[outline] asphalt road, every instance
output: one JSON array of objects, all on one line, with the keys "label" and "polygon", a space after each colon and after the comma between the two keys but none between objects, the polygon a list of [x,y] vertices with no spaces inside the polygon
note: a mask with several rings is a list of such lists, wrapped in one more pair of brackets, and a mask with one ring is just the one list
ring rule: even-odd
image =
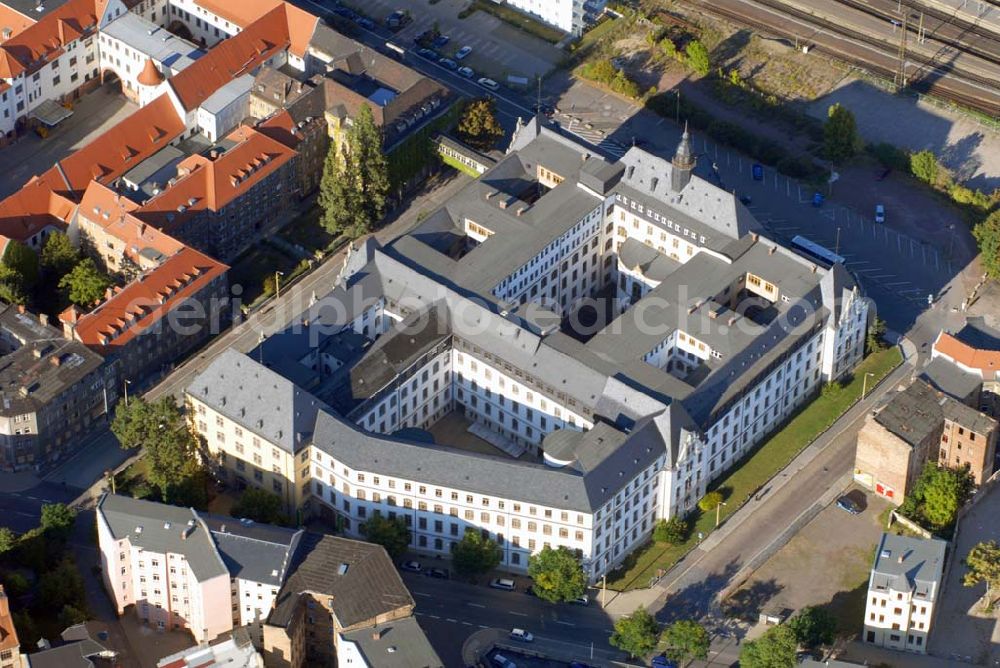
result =
[{"label": "asphalt road", "polygon": [[623,659],[624,655],[607,643],[614,622],[595,602],[588,606],[549,603],[519,591],[509,592],[452,580],[447,581],[432,579],[420,574],[403,573],[403,578],[416,602],[415,614],[446,666],[462,666],[461,647],[467,636],[481,629],[496,628],[509,632],[513,628],[522,628],[532,633],[536,639],[531,649],[555,649],[561,654],[571,654],[586,662],[592,657],[601,662]]}]

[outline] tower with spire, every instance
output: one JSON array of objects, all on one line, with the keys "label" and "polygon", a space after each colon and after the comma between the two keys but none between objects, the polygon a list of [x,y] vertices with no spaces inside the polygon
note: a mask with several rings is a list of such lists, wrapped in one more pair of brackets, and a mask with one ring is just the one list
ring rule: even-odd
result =
[{"label": "tower with spire", "polygon": [[692,150],[689,132],[687,122],[685,122],[684,132],[679,143],[672,161],[671,188],[673,192],[680,192],[690,181],[691,175],[696,163],[695,157]]}]

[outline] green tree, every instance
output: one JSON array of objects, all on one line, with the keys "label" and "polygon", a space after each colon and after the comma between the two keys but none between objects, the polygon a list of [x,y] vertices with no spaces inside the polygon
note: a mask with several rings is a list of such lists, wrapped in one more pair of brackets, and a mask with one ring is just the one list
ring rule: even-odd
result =
[{"label": "green tree", "polygon": [[30,588],[30,584],[28,580],[22,573],[16,572],[9,572],[4,578],[4,583],[5,591],[11,596],[16,597],[27,593]]},{"label": "green tree", "polygon": [[319,202],[324,212],[321,223],[332,234],[345,234],[357,237],[369,232],[384,215],[389,189],[388,164],[382,149],[381,134],[367,105],[362,105],[351,126],[347,131],[343,145],[332,142],[327,156],[320,185]]},{"label": "green tree", "polygon": [[817,647],[821,645],[831,645],[834,640],[837,627],[837,620],[827,609],[816,606],[807,606],[789,620],[788,625],[794,633],[798,643],[808,647]]},{"label": "green tree", "polygon": [[705,46],[698,40],[693,40],[686,45],[685,52],[687,57],[686,60],[689,66],[694,72],[700,76],[705,76],[711,71],[711,64],[709,52]]},{"label": "green tree", "polygon": [[644,608],[640,607],[630,615],[618,619],[614,625],[614,631],[609,639],[609,643],[636,658],[644,657],[655,649],[660,629],[654,617]]},{"label": "green tree", "polygon": [[476,100],[467,105],[460,119],[457,129],[458,135],[462,140],[475,148],[485,151],[492,149],[505,134],[496,117],[494,100],[485,98]]},{"label": "green tree", "polygon": [[654,527],[653,535],[654,541],[675,544],[682,543],[687,537],[689,526],[685,520],[676,515],[668,520],[664,519],[659,520]]},{"label": "green tree", "polygon": [[718,506],[724,501],[723,495],[717,491],[712,491],[705,494],[698,502],[698,507],[705,513],[715,511]]},{"label": "green tree", "polygon": [[76,511],[62,503],[56,503],[54,504],[44,504],[41,509],[41,528],[46,534],[64,537],[68,535],[72,528],[76,518]]},{"label": "green tree", "polygon": [[788,668],[795,665],[798,645],[795,634],[789,626],[783,624],[771,628],[762,636],[756,640],[745,643],[742,647],[739,659],[740,668]]},{"label": "green tree", "polygon": [[25,304],[27,295],[22,278],[14,269],[0,262],[0,300],[13,304]]},{"label": "green tree", "polygon": [[68,235],[57,231],[47,237],[41,251],[41,266],[46,271],[60,277],[68,273],[79,262],[80,256],[78,249],[74,246]]},{"label": "green tree", "polygon": [[666,627],[660,638],[660,642],[666,646],[665,654],[670,659],[679,663],[694,660],[703,660],[707,659],[710,646],[710,637],[708,631],[695,620],[679,620]]},{"label": "green tree", "polygon": [[874,315],[869,324],[867,331],[866,345],[868,353],[877,352],[885,347],[883,340],[886,332],[886,322],[877,315]]},{"label": "green tree", "polygon": [[232,508],[230,514],[235,517],[252,519],[257,522],[273,524],[280,523],[282,516],[283,502],[279,496],[267,490],[254,487],[248,487],[242,493],[238,502]]},{"label": "green tree", "polygon": [[140,397],[133,398],[127,406],[122,402],[118,403],[111,428],[123,448],[143,447],[148,464],[148,481],[159,489],[163,499],[169,503],[174,486],[182,484],[186,479],[201,470],[195,439],[172,397],[166,396],[151,403]]},{"label": "green tree", "polygon": [[71,605],[64,605],[58,616],[58,621],[61,628],[65,628],[86,622],[89,618],[87,613]]},{"label": "green tree", "polygon": [[828,108],[828,117],[823,127],[824,141],[824,149],[826,157],[835,163],[839,163],[856,155],[861,146],[861,142],[857,130],[854,115],[849,110],[836,102]]},{"label": "green tree", "polygon": [[12,617],[21,647],[27,648],[34,647],[41,636],[36,623],[27,610],[21,610],[13,613]]},{"label": "green tree", "polygon": [[939,531],[952,524],[959,510],[972,493],[974,482],[968,468],[954,469],[941,467],[933,462],[928,462],[901,507],[901,513],[923,524],[932,531]]},{"label": "green tree", "polygon": [[975,225],[972,232],[980,250],[982,263],[988,275],[994,279],[1000,279],[1000,209],[992,213],[983,221]]},{"label": "green tree", "polygon": [[528,574],[533,580],[533,591],[544,600],[552,602],[562,602],[574,600],[582,596],[586,588],[587,580],[578,557],[566,547],[562,546],[554,549],[546,545],[540,552],[529,557]]},{"label": "green tree", "polygon": [[911,173],[920,180],[933,185],[937,183],[940,170],[940,166],[934,153],[929,150],[923,150],[910,154],[909,164]]},{"label": "green tree", "polygon": [[69,272],[60,279],[58,286],[65,290],[70,301],[79,306],[90,306],[104,298],[105,293],[111,282],[107,275],[99,269],[91,258],[84,258]]},{"label": "green tree", "polygon": [[468,576],[484,573],[494,568],[500,563],[501,551],[497,543],[490,539],[483,537],[479,531],[471,529],[467,529],[461,541],[452,545],[452,555],[453,565],[457,573]]},{"label": "green tree", "polygon": [[985,583],[987,588],[985,596],[986,607],[991,606],[997,595],[997,591],[1000,586],[1000,546],[993,540],[977,543],[969,552],[965,560],[966,572],[963,577],[963,585],[967,587],[973,587],[981,582]]},{"label": "green tree", "polygon": [[17,545],[17,538],[13,531],[8,527],[0,527],[0,556],[9,552]]},{"label": "green tree", "polygon": [[37,283],[39,276],[39,263],[37,254],[23,243],[13,240],[8,242],[3,254],[3,263],[12,269],[20,275],[24,287],[27,291]]},{"label": "green tree", "polygon": [[407,551],[411,538],[411,533],[402,517],[390,518],[379,515],[375,515],[367,520],[362,527],[362,533],[368,541],[383,546],[393,560],[400,558]]},{"label": "green tree", "polygon": [[85,605],[85,593],[83,579],[73,560],[67,557],[60,562],[56,567],[42,575],[39,581],[38,589],[41,603],[48,612],[56,615],[66,605],[71,605],[82,609]]}]

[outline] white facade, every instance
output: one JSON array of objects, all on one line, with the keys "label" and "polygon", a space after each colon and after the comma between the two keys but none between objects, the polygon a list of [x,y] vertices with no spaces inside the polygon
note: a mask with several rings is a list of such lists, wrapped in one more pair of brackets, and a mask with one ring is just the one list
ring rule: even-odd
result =
[{"label": "white facade", "polygon": [[506,4],[531,15],[542,22],[564,31],[578,35],[582,33],[587,24],[603,11],[606,0],[506,0]]}]

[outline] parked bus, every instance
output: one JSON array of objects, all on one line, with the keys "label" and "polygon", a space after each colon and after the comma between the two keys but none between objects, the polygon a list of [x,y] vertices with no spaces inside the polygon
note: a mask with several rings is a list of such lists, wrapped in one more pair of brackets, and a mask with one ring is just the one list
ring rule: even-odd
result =
[{"label": "parked bus", "polygon": [[846,262],[845,258],[814,242],[800,235],[796,235],[792,240],[792,246],[801,253],[817,261],[826,266],[831,266],[838,263],[843,264]]}]

